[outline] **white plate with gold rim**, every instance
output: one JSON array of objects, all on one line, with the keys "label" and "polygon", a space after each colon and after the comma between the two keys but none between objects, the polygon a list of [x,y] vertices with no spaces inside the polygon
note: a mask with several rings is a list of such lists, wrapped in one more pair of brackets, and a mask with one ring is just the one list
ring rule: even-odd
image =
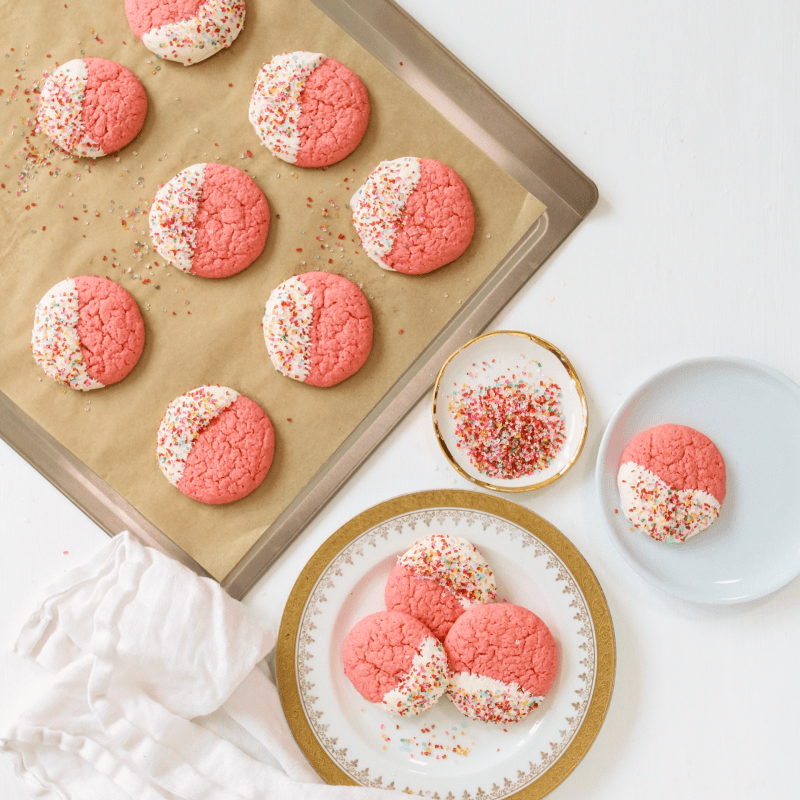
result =
[{"label": "white plate with gold rim", "polygon": [[[570,361],[555,345],[530,333],[518,331],[496,331],[479,336],[465,344],[450,356],[440,370],[433,391],[432,415],[435,434],[446,459],[463,477],[484,488],[508,492],[520,492],[543,488],[564,475],[576,462],[584,445],[588,428],[588,407],[581,383]],[[466,446],[463,417],[458,422],[455,409],[462,405],[465,390],[472,396],[509,381],[526,383],[529,391],[542,380],[554,383],[558,389],[563,443],[547,464],[515,477],[491,474],[474,460]]]},{"label": "white plate with gold rim", "polygon": [[[611,696],[615,666],[615,648],[612,621],[601,588],[587,563],[565,536],[529,510],[490,495],[454,490],[417,493],[389,500],[357,516],[328,539],[310,560],[293,588],[282,619],[277,656],[278,680],[283,708],[298,743],[315,769],[329,782],[391,788],[435,799],[492,800],[541,798],[567,776],[590,747],[602,724]],[[500,597],[533,610],[548,624],[558,644],[560,664],[555,684],[542,705],[522,721],[504,726],[467,720],[446,697],[419,717],[395,717],[364,700],[345,677],[340,649],[348,632],[363,616],[385,609],[382,592],[396,559],[416,540],[435,532],[466,538],[477,546],[495,572]]]},{"label": "white plate with gold rim", "polygon": [[[725,604],[748,601],[773,592],[800,574],[800,387],[780,373],[764,364],[741,358],[709,357],[678,363],[659,372],[639,387],[623,402],[607,426],[599,450],[596,467],[597,492],[606,531],[624,561],[649,582],[674,595],[697,602]],[[633,528],[621,511],[616,479],[622,450],[635,435],[654,426],[668,423],[687,425],[709,436],[719,449],[726,463],[727,493],[717,520],[706,530],[679,545],[657,541]]]}]

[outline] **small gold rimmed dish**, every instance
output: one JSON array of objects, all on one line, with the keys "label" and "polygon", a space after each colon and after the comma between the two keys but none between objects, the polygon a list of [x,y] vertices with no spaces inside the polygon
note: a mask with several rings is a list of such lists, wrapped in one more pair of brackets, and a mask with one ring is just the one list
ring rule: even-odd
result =
[{"label": "small gold rimmed dish", "polygon": [[447,460],[462,476],[483,488],[507,492],[523,492],[546,487],[565,474],[578,459],[585,443],[588,427],[588,406],[581,382],[570,361],[555,345],[530,333],[518,331],[498,331],[482,335],[468,342],[451,355],[440,370],[433,390],[432,417],[436,437]]}]

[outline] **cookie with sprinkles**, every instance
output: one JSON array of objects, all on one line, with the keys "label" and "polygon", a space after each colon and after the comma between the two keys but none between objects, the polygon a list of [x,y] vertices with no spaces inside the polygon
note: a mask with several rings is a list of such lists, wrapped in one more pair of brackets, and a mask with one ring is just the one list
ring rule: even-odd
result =
[{"label": "cookie with sprinkles", "polygon": [[684,425],[664,424],[647,430],[637,435],[626,447],[621,456],[617,479],[621,508],[625,516],[635,527],[658,541],[677,543],[683,542],[708,528],[718,518],[726,493],[726,469],[724,459],[715,444],[703,433]]},{"label": "cookie with sprinkles", "polygon": [[274,56],[259,72],[249,106],[249,119],[264,145],[278,158],[301,167],[319,167],[334,164],[349,155],[361,141],[368,125],[370,106],[367,91],[359,77],[346,66],[320,53],[297,51]]},{"label": "cookie with sprinkles", "polygon": [[144,348],[145,330],[141,314],[133,297],[122,287],[108,279],[92,276],[81,276],[61,281],[50,289],[36,306],[31,345],[32,355],[48,377],[71,388],[85,391],[103,387],[123,380],[138,362]]},{"label": "cookie with sprinkles", "polygon": [[384,596],[387,609],[407,613],[422,621],[438,639],[443,640],[456,620],[469,608],[476,604],[496,602],[497,589],[493,573],[483,556],[474,545],[462,538],[436,534],[415,542],[409,550],[398,558],[386,585]]},{"label": "cookie with sprinkles", "polygon": [[364,364],[371,350],[373,333],[372,314],[366,297],[354,283],[339,275],[321,272],[310,272],[287,279],[272,291],[266,304],[262,327],[269,356],[275,368],[285,376],[319,387],[332,387],[356,373]]},{"label": "cookie with sprinkles", "polygon": [[454,623],[443,643],[453,675],[448,688],[448,695],[461,713],[474,720],[503,724],[521,720],[541,704],[554,683],[558,667],[557,645],[547,625],[534,613],[522,607],[508,603],[474,605]]},{"label": "cookie with sprinkles", "polygon": [[393,611],[374,613],[356,624],[346,637],[342,652],[345,673],[354,687],[365,699],[396,715],[417,715],[434,705],[446,690],[449,678],[449,669],[443,646],[422,623],[409,615]]},{"label": "cookie with sprinkles", "polygon": [[472,240],[475,224],[474,208],[468,189],[456,172],[443,163],[427,158],[404,157],[389,161],[383,161],[373,170],[351,200],[354,226],[366,254],[382,268],[411,275],[425,274],[448,264],[462,255]]},{"label": "cookie with sprinkles", "polygon": [[274,430],[269,417],[255,402],[231,389],[217,385],[206,385],[194,389],[178,397],[170,403],[158,429],[157,442],[157,462],[165,477],[185,495],[200,502],[217,505],[232,502],[248,495],[262,483],[271,466],[275,445]]},{"label": "cookie with sprinkles", "polygon": [[100,58],[77,58],[62,64],[48,76],[42,88],[37,110],[37,129],[42,131],[58,146],[72,155],[96,158],[116,152],[133,140],[142,128],[147,110],[147,97],[141,83],[130,70],[114,62]]},{"label": "cookie with sprinkles", "polygon": [[125,0],[125,11],[131,29],[147,48],[161,58],[179,62],[186,66],[198,63],[229,47],[242,30],[246,9],[244,0]]},{"label": "cookie with sprinkles", "polygon": [[200,163],[184,169],[158,189],[149,213],[150,236],[157,252],[171,264],[188,273],[209,278],[224,278],[242,271],[257,259],[263,250],[269,230],[270,212],[266,198],[254,181],[247,174],[229,165],[216,163]]}]

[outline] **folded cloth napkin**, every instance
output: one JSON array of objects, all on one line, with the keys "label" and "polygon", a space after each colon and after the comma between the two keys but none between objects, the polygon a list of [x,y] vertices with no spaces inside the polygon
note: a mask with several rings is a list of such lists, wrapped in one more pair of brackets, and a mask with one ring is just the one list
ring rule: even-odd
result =
[{"label": "folded cloth napkin", "polygon": [[283,716],[274,682],[257,666],[275,644],[275,635],[246,608],[228,596],[215,581],[200,578],[175,561],[124,533],[111,540],[92,560],[68,573],[48,591],[48,596],[23,627],[14,649],[56,674],[52,685],[0,738],[0,750],[12,759],[18,775],[35,796],[63,800],[222,800],[388,800],[397,796],[383,790],[322,785],[295,743]]}]

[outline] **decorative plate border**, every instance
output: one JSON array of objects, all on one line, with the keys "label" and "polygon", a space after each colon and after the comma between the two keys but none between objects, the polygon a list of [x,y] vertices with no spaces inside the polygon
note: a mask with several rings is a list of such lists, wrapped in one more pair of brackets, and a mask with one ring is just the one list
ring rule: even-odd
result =
[{"label": "decorative plate border", "polygon": [[[379,536],[386,538],[392,529],[401,530],[407,516],[413,514],[420,523],[455,514],[471,523],[482,518],[481,511],[498,519],[493,524],[503,525],[513,538],[530,535],[535,557],[548,556],[551,561],[546,567],[560,570],[556,579],[565,581],[565,592],[571,593],[584,640],[580,647],[586,651],[582,661],[584,686],[574,704],[575,715],[567,718],[569,726],[558,742],[551,742],[551,751],[518,775],[517,780],[504,779],[502,787],[494,784],[489,792],[465,793],[459,800],[486,800],[512,797],[518,800],[538,800],[562,782],[579,763],[600,731],[613,691],[616,654],[613,626],[604,595],[589,565],[567,538],[551,525],[532,512],[506,500],[475,492],[451,490],[415,493],[392,499],[365,511],[340,528],[314,554],[298,578],[288,600],[279,631],[277,655],[278,684],[283,709],[296,740],[312,765],[328,783],[403,788],[370,778],[368,769],[347,763],[346,749],[337,750],[335,741],[326,741],[325,725],[318,717],[321,712],[306,712],[302,696],[309,691],[308,668],[298,667],[309,641],[317,606],[345,563],[350,564]],[[455,796],[433,794],[434,800],[454,800]],[[345,763],[351,775],[335,762]]]}]

